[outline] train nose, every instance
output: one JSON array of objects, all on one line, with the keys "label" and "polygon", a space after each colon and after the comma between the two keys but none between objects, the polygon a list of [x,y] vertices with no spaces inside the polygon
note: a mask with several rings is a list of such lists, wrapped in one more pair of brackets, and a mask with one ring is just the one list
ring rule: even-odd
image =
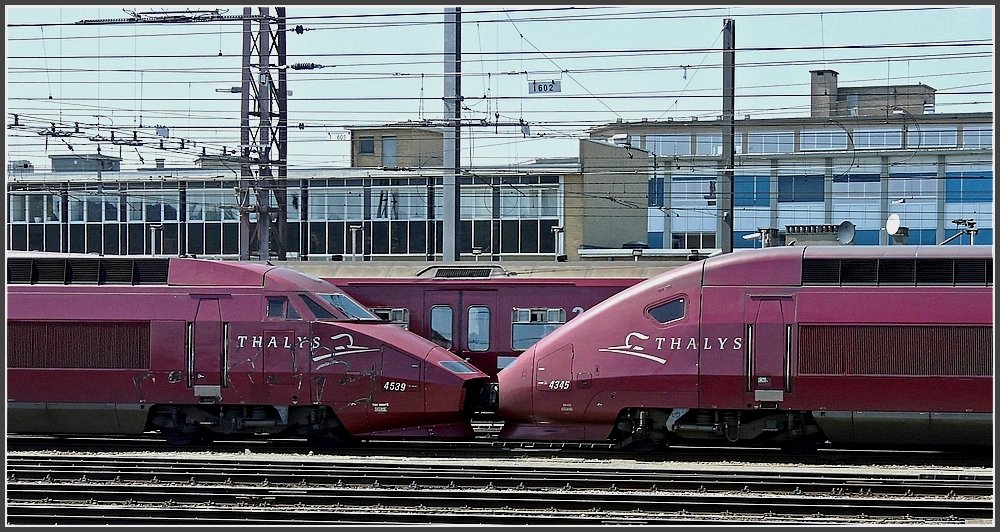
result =
[{"label": "train nose", "polygon": [[500,371],[497,376],[498,384],[499,402],[498,413],[505,422],[515,423],[522,422],[530,422],[533,415],[533,383],[535,351],[535,347],[533,346],[518,356],[515,362]]}]

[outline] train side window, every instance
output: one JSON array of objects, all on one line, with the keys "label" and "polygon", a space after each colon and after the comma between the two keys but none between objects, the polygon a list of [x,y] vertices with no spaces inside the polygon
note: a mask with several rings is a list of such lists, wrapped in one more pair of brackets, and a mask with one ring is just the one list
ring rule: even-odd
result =
[{"label": "train side window", "polygon": [[467,346],[470,351],[482,352],[489,350],[490,344],[490,311],[488,307],[482,306],[470,306],[468,309],[468,317]]},{"label": "train side window", "polygon": [[683,318],[685,301],[682,297],[656,306],[649,309],[648,313],[652,317],[662,324],[663,324]]},{"label": "train side window", "polygon": [[409,325],[410,321],[409,314],[409,310],[405,308],[371,308],[372,312],[378,317],[383,320],[393,324],[405,330],[409,330]]},{"label": "train side window", "polygon": [[270,318],[293,319],[301,319],[301,316],[290,303],[286,297],[267,297],[267,317]]},{"label": "train side window", "polygon": [[430,320],[431,330],[430,339],[437,344],[445,348],[450,350],[452,347],[453,329],[452,331],[453,317],[453,309],[449,306],[433,306],[430,312]]},{"label": "train side window", "polygon": [[564,309],[558,308],[514,308],[512,312],[512,349],[524,350],[566,322],[566,314]]}]

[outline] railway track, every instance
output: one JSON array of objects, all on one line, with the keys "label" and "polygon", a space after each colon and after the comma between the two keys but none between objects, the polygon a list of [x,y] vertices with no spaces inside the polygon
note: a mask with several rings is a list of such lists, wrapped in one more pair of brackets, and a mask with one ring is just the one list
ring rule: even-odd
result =
[{"label": "railway track", "polygon": [[777,463],[793,465],[922,466],[949,467],[993,467],[993,455],[985,453],[907,450],[822,449],[813,454],[791,455],[776,448],[679,446],[648,453],[616,450],[608,443],[549,443],[496,440],[491,427],[480,428],[480,436],[470,441],[398,441],[388,440],[360,442],[356,444],[331,448],[318,447],[302,439],[246,439],[218,440],[210,444],[177,447],[154,435],[133,437],[83,436],[49,436],[7,435],[7,449],[18,451],[41,451],[54,450],[72,452],[173,452],[183,450],[199,452],[227,452],[282,453],[296,455],[314,454],[342,456],[366,456],[373,453],[404,457],[420,456],[446,458],[450,457],[505,458],[512,456],[554,456],[572,458],[615,458],[654,462],[693,462],[730,460],[745,463]]},{"label": "railway track", "polygon": [[73,455],[18,452],[7,457],[7,520],[12,524],[124,524],[132,522],[186,524],[264,523],[271,524],[364,524],[461,523],[510,524],[704,523],[708,521],[759,523],[967,523],[993,520],[992,469],[981,474],[915,471],[838,471],[828,468],[762,468],[753,464],[699,465],[653,468],[643,462],[570,460],[557,462],[535,458],[497,460],[419,459],[404,462],[393,457],[265,456],[229,455],[225,457],[98,454]]}]

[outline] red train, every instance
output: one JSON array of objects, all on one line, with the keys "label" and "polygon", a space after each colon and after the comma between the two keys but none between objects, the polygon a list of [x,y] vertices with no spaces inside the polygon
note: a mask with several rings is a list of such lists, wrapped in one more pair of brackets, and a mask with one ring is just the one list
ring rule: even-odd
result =
[{"label": "red train", "polygon": [[329,281],[388,321],[431,340],[458,355],[492,377],[526,349],[559,326],[612,295],[649,277],[686,262],[604,262],[582,263],[530,262],[449,264],[348,262],[290,262],[285,265]]},{"label": "red train", "polygon": [[296,435],[329,442],[353,438],[408,437],[462,438],[473,436],[470,414],[483,409],[491,391],[488,376],[436,344],[379,319],[331,283],[288,269],[257,263],[225,262],[183,258],[7,255],[8,304],[7,325],[7,427],[9,432],[135,434],[156,430],[175,443],[186,443],[222,434]]},{"label": "red train", "polygon": [[543,338],[498,374],[500,416],[506,421],[500,438],[537,440],[612,441],[624,448],[651,449],[679,442],[762,444],[806,451],[828,441],[837,446],[916,447],[991,446],[993,437],[993,269],[992,246],[807,246],[738,251],[683,266],[623,290]]}]

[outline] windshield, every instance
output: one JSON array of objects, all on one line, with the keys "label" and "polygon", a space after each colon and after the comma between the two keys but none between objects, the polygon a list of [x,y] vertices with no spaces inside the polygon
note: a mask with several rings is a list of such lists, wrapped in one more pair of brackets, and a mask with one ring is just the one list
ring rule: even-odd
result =
[{"label": "windshield", "polygon": [[382,321],[377,316],[346,294],[316,294],[321,298],[343,312],[349,319]]}]

